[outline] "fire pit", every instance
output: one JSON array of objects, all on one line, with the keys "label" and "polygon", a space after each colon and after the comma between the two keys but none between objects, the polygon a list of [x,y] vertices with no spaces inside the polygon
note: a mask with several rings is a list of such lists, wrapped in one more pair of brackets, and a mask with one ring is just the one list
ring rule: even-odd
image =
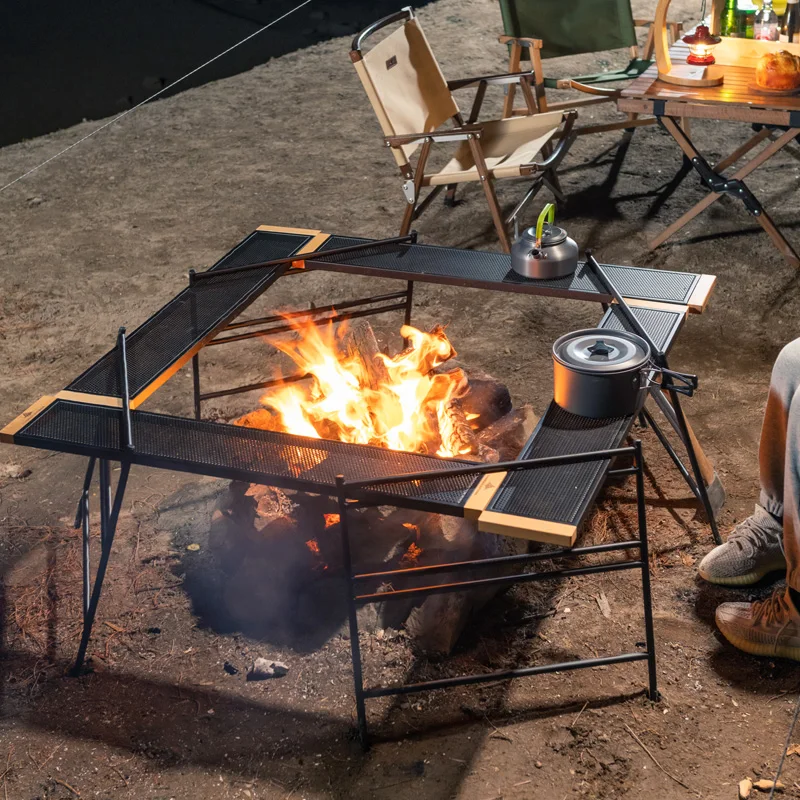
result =
[{"label": "fire pit", "polygon": [[[310,379],[273,386],[261,397],[262,407],[234,420],[233,424],[442,457],[457,457],[487,464],[515,458],[530,435],[538,419],[530,406],[513,409],[508,388],[483,371],[466,368],[456,361],[456,352],[441,325],[427,332],[403,325],[398,349],[390,355],[381,352],[369,321],[319,326],[294,321],[289,335],[273,342]],[[328,576],[341,570],[338,511],[335,500],[323,495],[284,492],[259,485],[236,482],[221,497],[212,520],[211,547],[224,582],[220,600],[231,623],[255,632],[281,633],[294,620],[313,619],[311,604],[331,591]],[[401,509],[372,512],[354,519],[354,560],[361,571],[412,567],[522,552],[523,541],[481,533],[475,521]],[[435,596],[420,603],[384,604],[373,619],[377,628],[398,627],[404,622],[417,647],[430,654],[450,653],[470,614],[491,597],[492,592],[463,592],[450,598]]]},{"label": "fire pit", "polygon": [[[614,293],[583,263],[571,276],[547,281],[526,279],[512,271],[508,255],[420,245],[413,236],[373,241],[303,230],[262,227],[206,272],[190,274],[190,285],[129,336],[121,329],[115,347],[58,394],[41,398],[0,432],[3,441],[86,456],[88,464],[76,519],[84,541],[84,627],[74,672],[82,669],[131,465],[138,464],[335,497],[342,570],[348,584],[348,612],[360,735],[366,744],[366,698],[629,661],[648,661],[650,696],[657,696],[640,444],[622,446],[635,420],[632,415],[593,420],[571,414],[551,402],[515,459],[498,460],[475,435],[461,391],[462,379],[458,369],[447,371],[452,349],[441,329],[425,333],[411,327],[414,282],[422,281],[598,302],[605,306],[599,329],[644,331],[664,359],[689,312],[702,312],[714,283],[713,276],[605,265],[603,271]],[[402,601],[475,589],[492,590],[516,583],[635,568],[642,572],[646,649],[612,656],[401,686],[365,688],[362,681],[357,606]],[[350,534],[355,509],[392,506],[471,520],[479,531],[557,546],[538,552],[463,559],[444,563],[353,573]],[[356,374],[316,359],[316,344],[284,344],[299,366],[297,373],[245,386],[202,392],[199,354],[203,348],[290,332],[300,325],[318,329],[317,340],[331,339],[333,322],[391,312],[403,311],[407,349],[387,356],[353,341]],[[281,276],[319,269],[402,279],[406,290],[284,314],[240,320],[241,313]],[[590,547],[574,547],[578,531],[607,475],[635,475],[640,538]],[[688,469],[647,410],[642,412],[704,507],[716,538],[713,506],[707,488],[714,476],[685,418],[674,387],[665,398],[658,390],[651,395],[687,449]],[[201,421],[201,404],[211,398],[275,387],[260,415],[265,424],[258,428]],[[145,412],[138,407],[178,370],[192,361],[195,419]],[[93,586],[89,566],[89,488],[96,469],[100,486],[101,553]],[[627,550],[638,550],[639,558],[537,572],[527,569],[538,562]],[[632,457],[634,466],[611,469],[615,456]],[[110,461],[120,462],[118,483],[112,494]],[[389,391],[378,388],[388,374],[393,377]],[[315,376],[306,389],[298,387],[310,371]],[[409,379],[408,364],[417,362],[417,377]],[[391,583],[392,591],[379,591],[381,583]],[[428,580],[446,574],[445,583]]]}]

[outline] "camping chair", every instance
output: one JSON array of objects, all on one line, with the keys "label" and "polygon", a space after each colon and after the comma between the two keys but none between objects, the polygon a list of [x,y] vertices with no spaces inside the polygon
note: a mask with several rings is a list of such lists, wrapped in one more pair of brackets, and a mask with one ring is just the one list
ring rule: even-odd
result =
[{"label": "camping chair", "polygon": [[[400,233],[406,236],[412,223],[446,185],[452,197],[458,183],[478,182],[482,185],[503,250],[511,251],[506,225],[514,223],[524,207],[544,184],[560,197],[555,170],[572,143],[571,130],[576,116],[575,112],[538,113],[531,88],[532,72],[487,76],[449,82],[445,80],[421,27],[411,8],[406,8],[376,22],[354,37],[350,56],[384,133],[384,143],[391,151],[401,172],[406,206]],[[528,110],[528,116],[477,123],[487,85],[520,85]],[[503,219],[494,188],[494,181],[507,178],[530,178],[533,184],[507,220]],[[434,144],[457,144],[455,154],[444,167],[428,172],[428,158]],[[477,88],[470,116],[465,124],[451,91],[469,87]],[[366,38],[395,23],[403,24],[365,53],[362,48]],[[420,191],[427,186],[432,189],[420,203]],[[420,152],[414,167],[409,160],[419,147]],[[533,160],[544,148],[546,153],[541,161]],[[549,143],[557,134],[561,139],[554,147]],[[454,127],[441,128],[450,119]]]},{"label": "camping chair", "polygon": [[[581,107],[616,100],[621,90],[604,85],[634,79],[651,65],[654,48],[654,31],[652,22],[633,18],[629,0],[570,0],[566,14],[564,0],[499,0],[505,33],[498,41],[509,46],[509,71],[518,71],[522,60],[529,60],[536,76],[534,90],[538,108],[542,111]],[[627,66],[619,70],[562,79],[544,78],[542,59],[582,54],[628,47],[631,59]],[[631,130],[638,126],[654,124],[655,118],[638,119],[636,114],[628,114],[626,120],[610,123],[582,126],[576,129],[576,135],[622,129]],[[547,89],[575,89],[592,97],[566,103],[549,104],[544,94]],[[503,117],[510,117],[527,112],[514,108],[515,86],[509,85],[504,105]],[[682,23],[667,22],[668,32],[674,42],[682,33]],[[647,37],[641,51],[637,46],[636,27],[648,27]]]}]

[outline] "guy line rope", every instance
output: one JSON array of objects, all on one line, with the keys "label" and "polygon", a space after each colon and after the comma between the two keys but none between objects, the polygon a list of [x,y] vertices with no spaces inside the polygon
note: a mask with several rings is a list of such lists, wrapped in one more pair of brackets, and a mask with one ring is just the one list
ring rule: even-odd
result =
[{"label": "guy line rope", "polygon": [[166,92],[175,86],[229,53],[310,3],[313,0],[305,0],[298,5],[260,28],[177,79],[162,88],[139,103],[103,124],[64,149],[0,187],[0,192],[4,191],[97,134]]}]

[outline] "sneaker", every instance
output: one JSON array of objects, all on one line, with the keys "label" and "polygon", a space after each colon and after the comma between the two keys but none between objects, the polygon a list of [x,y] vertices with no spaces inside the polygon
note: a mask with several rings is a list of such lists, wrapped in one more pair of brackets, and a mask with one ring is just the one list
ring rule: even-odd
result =
[{"label": "sneaker", "polygon": [[782,547],[782,524],[760,506],[756,506],[755,513],[739,524],[730,535],[725,543],[716,547],[704,557],[699,566],[698,570],[701,577],[710,583],[729,586],[742,586],[757,583],[769,572],[786,569],[786,562]]},{"label": "sneaker", "polygon": [[752,655],[782,657],[800,661],[800,616],[789,598],[788,589],[782,587],[775,590],[772,595],[764,600],[751,603],[737,602],[724,603],[716,609],[716,622],[721,632],[730,643],[737,648]]}]

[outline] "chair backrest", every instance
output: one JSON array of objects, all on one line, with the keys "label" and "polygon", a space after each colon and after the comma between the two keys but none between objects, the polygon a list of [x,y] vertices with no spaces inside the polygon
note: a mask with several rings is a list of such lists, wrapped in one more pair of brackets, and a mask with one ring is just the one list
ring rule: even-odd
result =
[{"label": "chair backrest", "polygon": [[[411,9],[407,9],[378,21],[355,37],[350,55],[385,136],[433,132],[449,119],[460,113],[419,23]],[[363,42],[376,31],[398,21],[403,21],[402,25],[365,53],[361,49]],[[418,145],[407,145],[392,149],[399,166],[404,166]]]},{"label": "chair backrest", "polygon": [[542,39],[541,58],[549,58],[623,48],[629,48],[638,44],[629,0],[533,0],[499,0],[505,35]]}]

